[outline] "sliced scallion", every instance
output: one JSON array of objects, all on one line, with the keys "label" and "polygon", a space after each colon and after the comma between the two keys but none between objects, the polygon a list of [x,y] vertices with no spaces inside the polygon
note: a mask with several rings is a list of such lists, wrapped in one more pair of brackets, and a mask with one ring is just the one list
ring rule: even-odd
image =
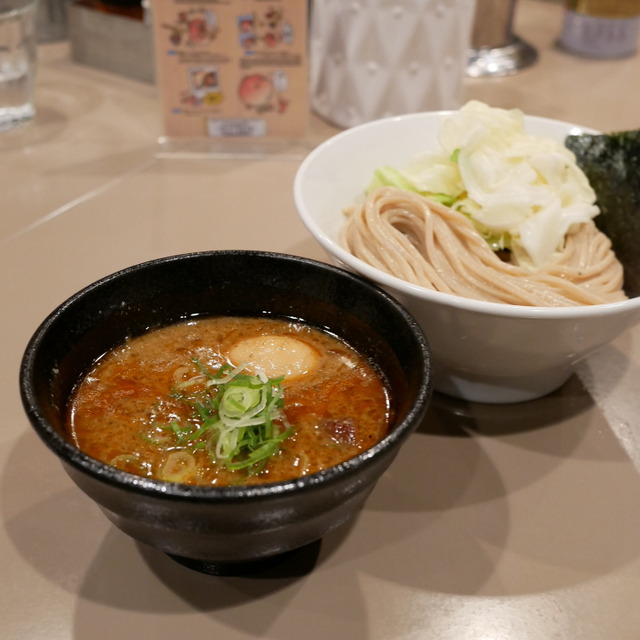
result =
[{"label": "sliced scallion", "polygon": [[[255,376],[243,373],[245,366],[233,367],[225,365],[216,371],[210,370],[197,360],[193,360],[199,372],[191,378],[184,379],[184,367],[176,377],[176,385],[170,397],[189,407],[189,419],[173,419],[168,425],[153,425],[165,435],[170,433],[174,440],[174,448],[188,455],[205,448],[214,464],[222,464],[229,470],[247,470],[253,473],[259,472],[270,458],[278,452],[283,441],[294,433],[283,410],[284,396],[281,378],[269,379],[264,373],[258,372]],[[173,467],[179,466],[179,462],[185,463],[186,458],[178,458],[173,451],[167,460],[166,466],[173,455]],[[157,442],[166,448],[166,441],[164,437]],[[173,477],[183,474],[179,473],[162,473]],[[155,441],[147,436],[148,441]]]}]

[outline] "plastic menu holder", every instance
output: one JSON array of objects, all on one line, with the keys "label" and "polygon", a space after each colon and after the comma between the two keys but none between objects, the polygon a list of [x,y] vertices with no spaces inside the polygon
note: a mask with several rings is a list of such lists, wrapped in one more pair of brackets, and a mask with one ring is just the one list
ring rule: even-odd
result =
[{"label": "plastic menu holder", "polygon": [[309,116],[308,75],[308,3],[299,0],[203,0],[192,2],[181,0],[151,0],[151,7],[156,63],[156,74],[163,108],[164,136],[159,140],[159,154],[185,155],[258,156],[267,154],[298,155],[308,151],[307,139]]}]

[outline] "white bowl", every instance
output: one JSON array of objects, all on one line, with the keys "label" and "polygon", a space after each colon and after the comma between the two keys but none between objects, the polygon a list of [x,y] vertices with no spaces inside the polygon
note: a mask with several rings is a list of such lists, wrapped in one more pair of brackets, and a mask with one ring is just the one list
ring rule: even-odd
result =
[{"label": "white bowl", "polygon": [[[575,364],[640,320],[640,298],[610,304],[559,308],[528,307],[472,300],[416,286],[374,268],[347,252],[339,243],[344,208],[358,201],[377,167],[384,165],[403,167],[419,153],[436,147],[436,134],[449,111],[412,114],[378,120],[345,130],[316,147],[301,163],[294,180],[294,198],[301,221],[334,262],[376,282],[404,304],[420,323],[432,347],[435,365],[434,389],[471,401],[505,403],[529,400],[542,396],[560,387],[571,375]],[[531,134],[551,136],[563,142],[567,134],[593,131],[569,123],[526,115],[525,126]]]}]

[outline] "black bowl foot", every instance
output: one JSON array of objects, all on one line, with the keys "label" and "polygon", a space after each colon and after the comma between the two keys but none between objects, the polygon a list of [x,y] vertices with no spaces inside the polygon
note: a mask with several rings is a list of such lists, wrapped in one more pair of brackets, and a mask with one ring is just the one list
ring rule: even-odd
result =
[{"label": "black bowl foot", "polygon": [[235,562],[219,562],[195,559],[167,553],[168,557],[188,568],[209,575],[227,577],[264,577],[273,578],[296,577],[308,574],[315,566],[322,541],[318,540],[299,548],[283,553],[249,561]]}]

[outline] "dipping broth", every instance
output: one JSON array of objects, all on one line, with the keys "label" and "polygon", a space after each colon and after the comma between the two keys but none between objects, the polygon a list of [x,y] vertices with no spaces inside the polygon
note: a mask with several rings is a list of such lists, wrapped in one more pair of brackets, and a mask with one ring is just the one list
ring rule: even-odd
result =
[{"label": "dipping broth", "polygon": [[[239,318],[213,317],[193,320],[153,330],[132,339],[102,357],[78,385],[70,403],[67,420],[67,437],[80,449],[96,459],[129,472],[161,480],[196,485],[221,486],[277,482],[313,473],[347,460],[370,448],[387,434],[392,417],[388,387],[378,370],[363,356],[335,336],[302,323],[270,318]],[[238,446],[238,439],[249,444],[243,449]],[[266,416],[261,425],[249,424]]]}]

